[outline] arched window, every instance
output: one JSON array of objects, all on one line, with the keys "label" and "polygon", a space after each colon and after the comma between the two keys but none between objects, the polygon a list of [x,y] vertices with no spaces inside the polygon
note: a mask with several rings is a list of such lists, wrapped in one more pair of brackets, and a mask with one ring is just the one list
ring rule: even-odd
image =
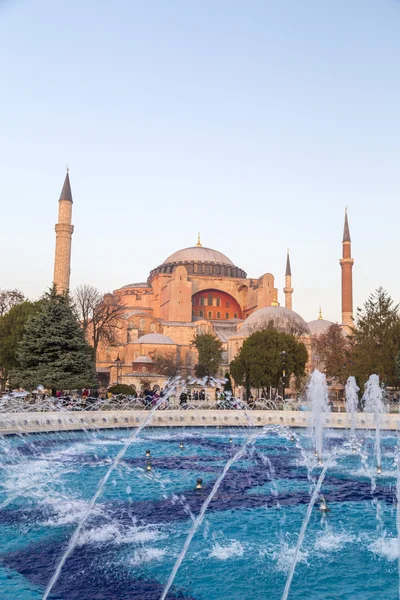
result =
[{"label": "arched window", "polygon": [[208,306],[212,306],[213,304],[213,298],[211,293],[209,293],[208,296]]},{"label": "arched window", "polygon": [[156,332],[156,323],[152,322],[150,324],[150,332],[152,333]]},{"label": "arched window", "polygon": [[220,306],[221,305],[221,301],[220,297],[217,297],[216,300],[216,306]]},{"label": "arched window", "polygon": [[194,264],[193,271],[194,273],[198,273],[198,265],[196,264]]},{"label": "arched window", "polygon": [[201,268],[201,272],[204,274],[206,271],[206,265],[204,264],[202,264]]},{"label": "arched window", "polygon": [[226,304],[226,308],[229,308],[229,301],[227,301]]},{"label": "arched window", "polygon": [[141,318],[139,321],[139,328],[142,332],[145,329],[146,325],[146,320],[145,318]]},{"label": "arched window", "polygon": [[210,265],[209,268],[209,274],[213,274],[213,265]]},{"label": "arched window", "polygon": [[217,312],[217,319],[220,319],[221,317],[221,313],[219,312]]},{"label": "arched window", "polygon": [[225,318],[228,319],[229,319],[229,315],[228,311],[225,315]]},{"label": "arched window", "polygon": [[200,305],[204,306],[205,304],[205,299],[206,298],[202,297],[200,299]]},{"label": "arched window", "polygon": [[212,318],[212,311],[208,311],[208,318]]},{"label": "arched window", "polygon": [[199,312],[199,317],[203,317],[204,315],[203,311],[201,309]]},{"label": "arched window", "polygon": [[235,312],[234,314],[234,318],[237,319],[238,317],[238,313]]}]

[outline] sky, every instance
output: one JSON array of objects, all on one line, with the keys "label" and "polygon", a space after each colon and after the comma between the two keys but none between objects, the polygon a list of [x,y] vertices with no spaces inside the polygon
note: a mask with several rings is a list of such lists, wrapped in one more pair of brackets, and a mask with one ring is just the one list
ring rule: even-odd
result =
[{"label": "sky", "polygon": [[203,245],[223,252],[252,278],[272,272],[282,305],[287,247],[292,257],[293,308],[307,320],[316,319],[321,305],[324,318],[341,322],[340,259],[345,206],[348,210],[354,260],[354,305],[360,307],[374,289],[382,285],[399,303],[400,143],[400,3],[396,0],[112,0],[0,0],[0,288],[19,288],[32,299],[41,295],[52,283],[58,201],[68,164],[74,201],[71,288],[87,282],[105,292],[142,280],[175,250],[195,245],[200,230]]}]

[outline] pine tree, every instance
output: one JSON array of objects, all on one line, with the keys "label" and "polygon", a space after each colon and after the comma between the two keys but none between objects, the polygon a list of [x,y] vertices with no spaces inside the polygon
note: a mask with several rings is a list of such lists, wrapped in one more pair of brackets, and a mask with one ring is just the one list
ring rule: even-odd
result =
[{"label": "pine tree", "polygon": [[351,354],[353,374],[358,378],[360,388],[372,373],[378,374],[382,382],[387,385],[396,385],[397,381],[396,366],[396,360],[400,347],[400,319],[399,304],[395,304],[385,289],[379,288],[369,296],[362,309],[358,308],[354,327],[350,339],[352,346]]},{"label": "pine tree", "polygon": [[18,367],[12,374],[11,378],[13,383],[27,389],[31,389],[41,384],[50,389],[58,389],[69,390],[96,385],[96,379],[93,350],[86,341],[84,333],[72,309],[70,299],[67,294],[58,294],[54,284],[50,291],[46,293],[41,301],[39,309],[27,324],[23,338],[19,344],[18,357]]}]

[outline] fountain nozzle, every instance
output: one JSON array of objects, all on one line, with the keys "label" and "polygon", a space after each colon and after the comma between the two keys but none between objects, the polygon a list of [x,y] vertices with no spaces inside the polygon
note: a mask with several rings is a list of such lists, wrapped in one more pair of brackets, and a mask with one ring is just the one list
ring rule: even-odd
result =
[{"label": "fountain nozzle", "polygon": [[231,438],[229,438],[229,443],[233,443],[233,439]]},{"label": "fountain nozzle", "polygon": [[318,456],[318,452],[319,451],[315,450],[314,455],[317,459],[319,455]]},{"label": "fountain nozzle", "polygon": [[146,469],[149,473],[152,470],[152,466],[150,461],[149,461],[146,466]]},{"label": "fountain nozzle", "polygon": [[378,475],[382,474],[382,469],[380,465],[378,465],[377,468],[377,473]]},{"label": "fountain nozzle", "polygon": [[184,446],[183,441],[182,443],[181,441],[179,446],[181,450],[182,448],[183,450]]},{"label": "fountain nozzle", "polygon": [[152,456],[151,455],[151,454],[150,450],[146,450],[145,456],[148,457]]},{"label": "fountain nozzle", "polygon": [[199,477],[196,481],[196,485],[195,489],[197,490],[202,489],[203,485],[202,487],[202,479],[200,478]]},{"label": "fountain nozzle", "polygon": [[290,440],[292,442],[296,441],[295,440],[295,439],[294,435],[291,435]]},{"label": "fountain nozzle", "polygon": [[356,448],[352,448],[352,453],[355,454],[356,454]]},{"label": "fountain nozzle", "polygon": [[321,457],[318,457],[318,465],[321,466],[323,465],[323,461]]},{"label": "fountain nozzle", "polygon": [[321,500],[319,508],[321,512],[326,512],[330,511],[330,510],[327,504],[325,497],[321,495]]}]

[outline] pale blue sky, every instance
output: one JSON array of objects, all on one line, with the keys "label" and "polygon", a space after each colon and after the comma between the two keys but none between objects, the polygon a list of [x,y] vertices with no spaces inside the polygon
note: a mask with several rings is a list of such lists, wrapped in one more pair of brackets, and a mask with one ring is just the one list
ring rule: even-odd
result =
[{"label": "pale blue sky", "polygon": [[373,289],[382,284],[400,302],[399,252],[400,40],[400,3],[394,0],[141,0],[0,0],[0,99],[1,119],[0,152],[1,243],[0,288],[17,287],[36,298],[52,281],[55,233],[59,196],[68,163],[74,200],[73,215],[72,287],[87,282],[107,291],[147,278],[149,272],[175,250],[195,244],[200,229],[203,244],[221,250],[252,277],[273,272],[282,303],[286,247],[291,249],[295,309],[308,320],[317,317],[320,304],[327,319],[340,320],[340,259],[344,209],[347,204],[353,243],[355,304],[359,306]]}]

